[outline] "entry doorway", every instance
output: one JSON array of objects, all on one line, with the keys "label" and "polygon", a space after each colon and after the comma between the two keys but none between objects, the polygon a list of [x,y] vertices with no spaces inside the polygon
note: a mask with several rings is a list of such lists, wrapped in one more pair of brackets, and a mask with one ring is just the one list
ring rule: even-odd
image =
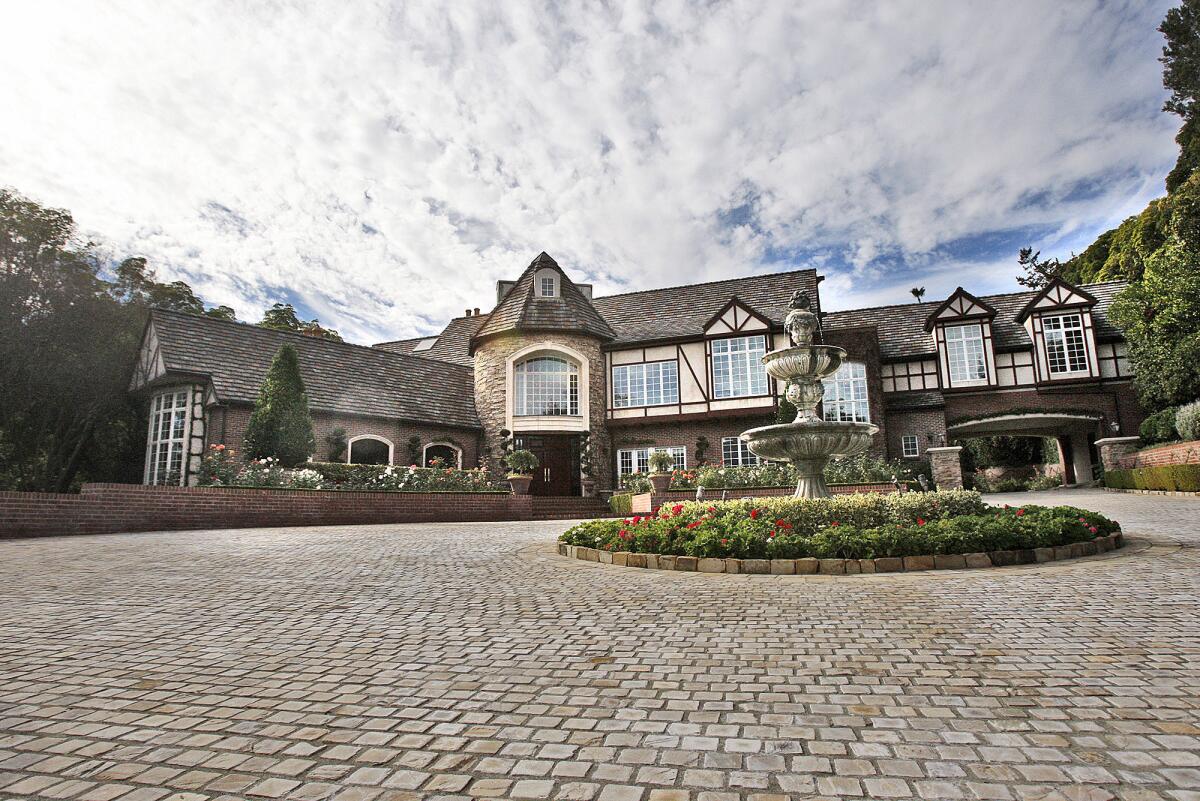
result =
[{"label": "entry doorway", "polygon": [[579,434],[525,434],[519,433],[514,436],[514,449],[528,450],[538,457],[539,466],[534,472],[529,493],[536,496],[581,496],[579,450]]}]

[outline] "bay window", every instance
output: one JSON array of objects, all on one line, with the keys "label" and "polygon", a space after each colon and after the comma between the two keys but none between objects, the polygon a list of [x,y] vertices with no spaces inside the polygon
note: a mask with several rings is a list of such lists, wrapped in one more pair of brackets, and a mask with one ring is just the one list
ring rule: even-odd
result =
[{"label": "bay window", "polygon": [[678,365],[676,361],[663,361],[647,363],[613,366],[613,404],[618,408],[671,404],[678,402]]},{"label": "bay window", "polygon": [[633,473],[649,471],[648,461],[650,454],[660,450],[671,454],[675,461],[674,469],[682,470],[686,468],[686,446],[660,446],[644,448],[618,449],[618,475],[625,475]]},{"label": "bay window", "polygon": [[513,369],[514,396],[514,414],[520,416],[579,416],[579,371],[577,366],[561,358],[549,357],[536,357],[520,362]]},{"label": "bay window", "polygon": [[1082,318],[1080,313],[1043,317],[1043,328],[1048,366],[1051,374],[1075,373],[1088,371],[1087,349]]},{"label": "bay window", "polygon": [[870,422],[866,372],[864,364],[859,362],[844,362],[834,374],[824,379],[823,413],[825,421],[848,422]]},{"label": "bay window", "polygon": [[946,326],[945,331],[947,358],[952,385],[962,385],[987,383],[987,370],[982,331],[980,324]]},{"label": "bay window", "polygon": [[725,398],[766,395],[768,391],[767,375],[762,360],[766,353],[765,335],[717,339],[711,343],[713,385],[713,397]]},{"label": "bay window", "polygon": [[723,437],[722,442],[722,466],[754,466],[760,464],[760,458],[750,450],[747,444],[738,437]]},{"label": "bay window", "polygon": [[149,484],[182,484],[183,462],[186,445],[189,391],[183,390],[158,394],[152,399],[149,426],[148,446],[145,482]]}]

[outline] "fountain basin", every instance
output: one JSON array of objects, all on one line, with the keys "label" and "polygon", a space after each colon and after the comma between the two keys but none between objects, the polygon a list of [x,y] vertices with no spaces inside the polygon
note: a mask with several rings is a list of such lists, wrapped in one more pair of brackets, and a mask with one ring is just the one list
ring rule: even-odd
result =
[{"label": "fountain basin", "polygon": [[791,462],[798,472],[798,479],[795,497],[827,497],[829,493],[823,475],[824,468],[829,458],[850,456],[866,450],[870,445],[873,437],[879,430],[878,426],[867,423],[835,422],[819,420],[798,420],[792,423],[771,425],[747,430],[739,436],[757,456],[768,460]]},{"label": "fountain basin", "polygon": [[840,347],[821,345],[798,345],[772,352],[762,357],[765,368],[769,375],[781,381],[802,381],[807,378],[819,379],[832,374],[840,367],[846,355],[846,351]]}]

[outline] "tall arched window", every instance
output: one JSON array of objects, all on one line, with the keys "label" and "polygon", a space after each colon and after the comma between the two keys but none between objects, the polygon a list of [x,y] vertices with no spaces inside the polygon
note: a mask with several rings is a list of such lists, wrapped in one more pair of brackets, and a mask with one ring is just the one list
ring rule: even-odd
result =
[{"label": "tall arched window", "polygon": [[865,365],[859,362],[844,362],[835,373],[824,380],[823,414],[826,421],[855,422],[869,422],[869,409],[867,383]]},{"label": "tall arched window", "polygon": [[518,416],[564,415],[579,416],[579,371],[576,365],[561,358],[546,356],[538,356],[518,363],[514,368],[514,414]]},{"label": "tall arched window", "polygon": [[440,459],[443,467],[461,467],[462,456],[459,447],[444,443],[431,443],[425,445],[423,449],[423,463],[425,467],[433,466],[432,462],[436,459]]}]

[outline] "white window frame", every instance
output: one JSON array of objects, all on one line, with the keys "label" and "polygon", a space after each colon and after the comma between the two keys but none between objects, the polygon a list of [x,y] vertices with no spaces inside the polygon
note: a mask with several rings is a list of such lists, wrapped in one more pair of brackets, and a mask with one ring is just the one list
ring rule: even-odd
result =
[{"label": "white window frame", "polygon": [[463,455],[461,447],[452,443],[444,441],[427,442],[422,448],[421,467],[427,466],[428,458],[427,452],[430,447],[444,447],[452,449],[456,454],[456,460],[454,466],[461,469],[463,465]]},{"label": "white window frame", "polygon": [[835,373],[823,380],[824,392],[822,401],[823,417],[826,421],[870,423],[869,390],[865,363],[856,361],[847,361],[842,363]]},{"label": "white window frame", "polygon": [[[182,485],[185,481],[187,449],[190,432],[190,390],[185,388],[160,392],[151,397],[148,430],[146,463],[144,477],[144,484],[164,485],[171,483]],[[177,482],[168,482],[173,472],[177,472]]]},{"label": "white window frame", "polygon": [[913,434],[905,434],[901,436],[901,445],[902,457],[907,458],[915,458],[920,456],[919,438]]},{"label": "white window frame", "polygon": [[[1090,373],[1089,349],[1082,314],[1076,312],[1042,316],[1042,327],[1046,362],[1049,373],[1054,376],[1086,375]],[[1051,353],[1052,338],[1061,344],[1063,369],[1056,369],[1054,359]],[[1082,366],[1076,368],[1073,363],[1073,355],[1082,361]],[[1069,334],[1077,334],[1077,341],[1069,342]],[[1073,321],[1074,325],[1066,326],[1067,321]]]},{"label": "white window frame", "polygon": [[[679,404],[678,360],[661,360],[657,361],[617,365],[612,366],[613,408],[630,408]],[[656,376],[656,392],[652,394],[650,376],[652,369]],[[625,388],[625,397],[623,400],[618,390]],[[652,397],[657,397],[656,401],[650,402]]]},{"label": "white window frame", "polygon": [[389,439],[385,437],[373,434],[359,434],[347,439],[345,460],[347,464],[354,464],[351,460],[352,456],[352,446],[355,442],[363,440],[374,440],[385,443],[388,447],[388,465],[395,464],[395,450],[393,442]]},{"label": "white window frame", "polygon": [[[944,327],[947,366],[951,386],[969,386],[986,385],[988,381],[987,355],[982,325],[978,323],[950,325]],[[974,350],[978,347],[978,364],[974,364]],[[976,375],[973,369],[977,366],[982,368],[982,375]]]},{"label": "white window frame", "polygon": [[721,450],[722,454],[721,465],[727,467],[756,466],[766,462],[750,450],[748,444],[737,437],[733,437],[723,437],[721,441]]},{"label": "white window frame", "polygon": [[687,446],[652,446],[643,448],[627,448],[619,449],[617,453],[617,471],[619,476],[643,472],[649,472],[648,462],[650,454],[659,451],[671,452],[677,462],[674,469],[687,470]]},{"label": "white window frame", "polygon": [[556,286],[556,282],[553,276],[544,275],[539,277],[538,282],[538,296],[544,298],[551,298],[557,295]]},{"label": "white window frame", "polygon": [[713,339],[710,344],[713,399],[765,396],[770,393],[770,385],[762,359],[767,352],[766,335],[757,334],[739,337],[728,337]]},{"label": "white window frame", "polygon": [[[528,357],[513,365],[513,416],[518,417],[540,417],[544,416],[567,417],[580,417],[580,375],[579,366],[572,361],[557,355],[541,354]],[[566,366],[566,371],[553,371],[554,374],[563,373],[567,376],[567,385],[564,411],[531,411],[529,391],[532,376],[541,375],[542,371],[529,371],[525,369],[529,364],[541,361],[550,361],[560,363]],[[550,374],[551,370],[544,373]]]}]

